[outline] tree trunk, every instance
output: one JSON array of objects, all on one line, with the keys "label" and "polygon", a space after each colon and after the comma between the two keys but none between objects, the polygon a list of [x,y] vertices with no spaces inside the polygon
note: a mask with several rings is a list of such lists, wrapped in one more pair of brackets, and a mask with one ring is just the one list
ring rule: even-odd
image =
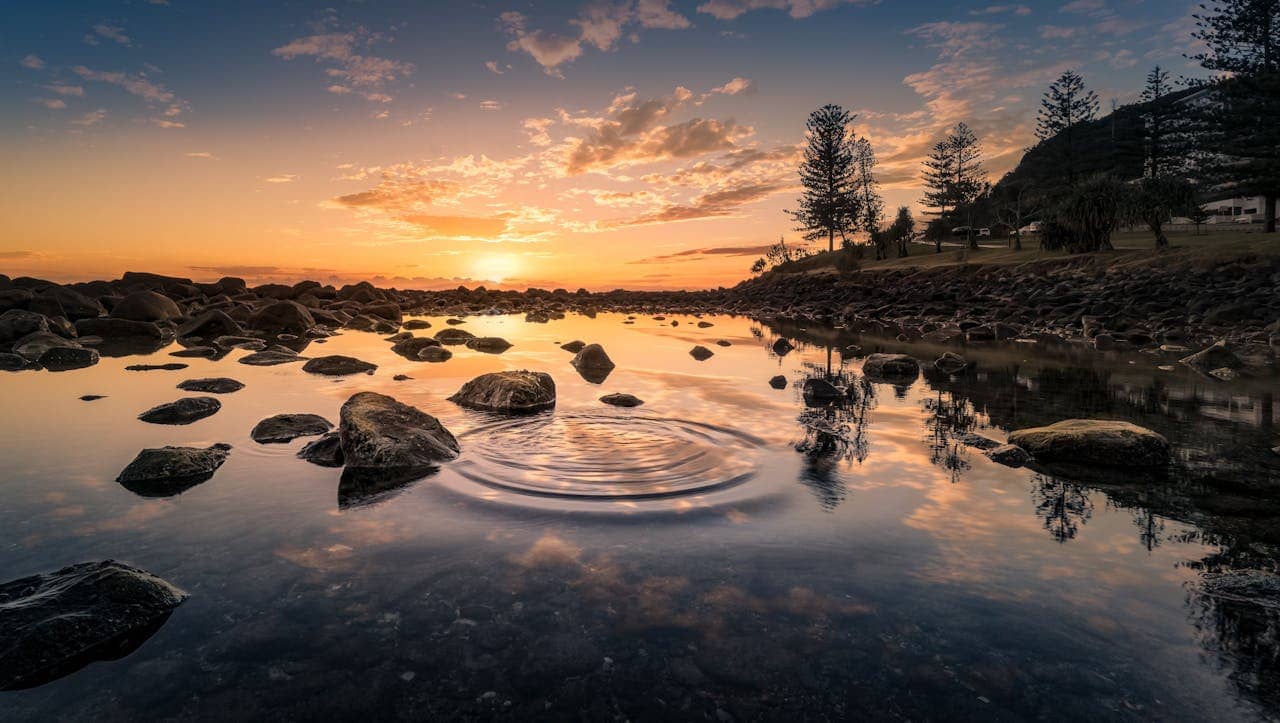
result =
[{"label": "tree trunk", "polygon": [[834,229],[829,229],[828,233],[829,237],[829,252],[834,252]]},{"label": "tree trunk", "polygon": [[1277,224],[1277,201],[1276,196],[1272,194],[1268,194],[1265,199],[1265,233],[1272,233],[1276,232]]},{"label": "tree trunk", "polygon": [[1013,243],[1013,250],[1018,251],[1023,250],[1021,239],[1019,231],[1015,231]]}]

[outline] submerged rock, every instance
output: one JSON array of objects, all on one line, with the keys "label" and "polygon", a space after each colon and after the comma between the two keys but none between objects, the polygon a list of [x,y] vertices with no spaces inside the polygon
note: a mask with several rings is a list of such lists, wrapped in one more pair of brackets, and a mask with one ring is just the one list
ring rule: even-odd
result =
[{"label": "submerged rock", "polygon": [[180,493],[211,478],[216,470],[224,463],[232,448],[226,444],[215,444],[208,448],[168,447],[143,449],[117,478],[117,482],[136,494],[147,497],[168,496]]},{"label": "submerged rock", "polygon": [[77,347],[54,347],[46,351],[40,356],[38,363],[49,371],[64,371],[89,367],[99,363],[99,354],[96,350]]},{"label": "submerged rock", "polygon": [[839,389],[826,380],[814,378],[804,380],[803,395],[806,404],[810,406],[827,404],[833,402],[844,400],[844,393]]},{"label": "submerged rock", "polygon": [[1231,370],[1237,370],[1243,367],[1244,363],[1225,343],[1221,341],[1205,349],[1180,359],[1180,363],[1207,375],[1212,374],[1213,371],[1224,368]]},{"label": "submerged rock", "polygon": [[91,394],[86,394],[78,397],[79,400],[87,402],[96,401],[107,397],[105,395]]},{"label": "submerged rock", "polygon": [[1118,467],[1157,467],[1166,465],[1170,460],[1170,445],[1164,437],[1150,430],[1124,421],[1072,419],[1046,426],[1015,431],[1009,435],[1009,442],[1023,448],[1040,461]]},{"label": "submerged rock", "polygon": [[868,377],[899,381],[905,381],[914,380],[919,373],[919,363],[913,358],[904,354],[872,354],[867,356],[864,362],[863,371]]},{"label": "submerged rock", "polygon": [[416,358],[421,361],[433,363],[437,363],[446,361],[452,357],[452,352],[439,346],[429,346],[421,349]]},{"label": "submerged rock", "polygon": [[345,464],[349,469],[384,470],[424,470],[435,466],[437,462],[455,459],[459,453],[459,446],[455,438],[435,417],[385,395],[372,392],[362,392],[352,396],[341,408],[339,429]]},{"label": "submerged rock", "polygon": [[534,412],[555,407],[556,389],[554,381],[550,375],[542,372],[520,370],[484,374],[465,383],[449,400],[461,406],[474,409],[518,413]]},{"label": "submerged rock", "polygon": [[1022,467],[1034,460],[1026,450],[1014,444],[1002,444],[983,452],[987,457],[996,463],[1011,467]]},{"label": "submerged rock", "polygon": [[447,345],[459,345],[464,344],[472,339],[476,338],[475,335],[465,330],[456,328],[448,328],[440,330],[435,336],[435,338],[440,344]]},{"label": "submerged rock", "polygon": [[304,361],[308,358],[301,356],[292,350],[281,346],[273,346],[265,350],[252,353],[238,359],[239,363],[252,366],[271,366]]},{"label": "submerged rock", "polygon": [[633,395],[625,393],[613,393],[599,397],[599,401],[613,406],[624,407],[636,407],[644,404],[644,401]]},{"label": "submerged rock", "polygon": [[466,342],[467,348],[477,351],[488,353],[499,354],[511,348],[512,344],[506,340],[499,337],[477,337]]},{"label": "submerged rock", "polygon": [[952,352],[947,352],[934,361],[934,366],[941,371],[950,374],[956,374],[965,369],[969,366],[969,362],[959,355]]},{"label": "submerged rock", "polygon": [[125,369],[129,371],[154,371],[158,370],[167,371],[175,371],[188,368],[189,364],[173,362],[174,363],[150,364],[139,364],[126,366]]},{"label": "submerged rock", "polygon": [[348,356],[340,355],[331,355],[311,359],[304,364],[303,371],[315,374],[333,376],[341,376],[364,373],[371,374],[377,369],[377,365]]},{"label": "submerged rock", "polygon": [[192,392],[219,394],[225,394],[234,392],[244,388],[243,383],[233,379],[223,377],[221,378],[201,378],[185,380],[177,385],[177,389]]},{"label": "submerged rock", "polygon": [[213,358],[218,356],[223,353],[219,348],[212,346],[193,346],[173,351],[168,354],[171,356],[181,358]]},{"label": "submerged rock", "polygon": [[341,436],[339,432],[333,431],[324,434],[317,439],[309,442],[297,453],[298,457],[313,464],[326,467],[343,467],[344,460],[341,443]]},{"label": "submerged rock", "polygon": [[784,356],[790,352],[795,348],[787,338],[778,338],[773,344],[771,348],[774,353],[779,356]]},{"label": "submerged rock", "polygon": [[251,438],[261,444],[278,443],[286,443],[300,437],[322,435],[331,430],[333,426],[327,419],[315,414],[303,413],[299,414],[280,414],[261,420],[251,431]]},{"label": "submerged rock", "polygon": [[185,592],[149,572],[112,560],[76,564],[51,573],[35,575],[0,584],[0,685],[0,690],[16,690],[34,687],[58,679],[96,661],[120,659],[136,649],[164,624],[172,610],[188,598]]},{"label": "submerged rock", "polygon": [[704,361],[714,356],[714,352],[707,348],[701,345],[696,345],[689,352],[690,356],[699,361]]},{"label": "submerged rock", "polygon": [[434,339],[423,337],[414,337],[396,342],[391,348],[391,351],[407,359],[416,361],[423,360],[420,353],[429,348],[441,348],[440,342]]},{"label": "submerged rock", "polygon": [[189,397],[153,407],[138,416],[139,420],[154,424],[177,425],[186,425],[215,414],[221,407],[220,401],[212,397]]},{"label": "submerged rock", "polygon": [[993,450],[1002,445],[1002,443],[984,436],[971,432],[964,434],[959,438],[961,442],[967,446],[973,447],[985,451]]},{"label": "submerged rock", "polygon": [[424,319],[410,319],[403,322],[402,328],[408,330],[424,330],[432,327],[432,324],[428,321]]}]

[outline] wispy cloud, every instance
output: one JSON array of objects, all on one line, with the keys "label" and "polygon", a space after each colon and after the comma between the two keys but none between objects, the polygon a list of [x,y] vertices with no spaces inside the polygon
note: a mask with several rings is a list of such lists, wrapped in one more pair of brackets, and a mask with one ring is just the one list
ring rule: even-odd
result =
[{"label": "wispy cloud", "polygon": [[764,9],[782,10],[795,19],[808,17],[819,11],[831,9],[843,5],[873,5],[880,0],[708,0],[697,7],[698,12],[710,15],[718,20],[733,20],[749,12]]},{"label": "wispy cloud", "polygon": [[410,75],[414,69],[413,64],[363,53],[363,49],[385,39],[382,35],[359,28],[351,31],[316,34],[296,39],[271,51],[273,55],[288,60],[309,56],[317,62],[328,66],[325,71],[327,76],[336,81],[327,87],[328,91],[336,94],[357,93],[370,101],[384,103],[392,102],[392,96],[384,90],[385,86]]},{"label": "wispy cloud", "polygon": [[100,108],[86,113],[79,118],[71,121],[74,124],[83,127],[90,127],[99,124],[108,114],[106,109]]},{"label": "wispy cloud", "polygon": [[642,29],[680,30],[692,27],[690,20],[671,7],[670,0],[624,0],[620,2],[593,2],[582,7],[577,16],[568,22],[574,32],[562,33],[529,27],[529,18],[519,11],[504,12],[498,18],[499,29],[511,38],[507,50],[529,54],[549,75],[562,78],[562,66],[579,58],[589,46],[605,52],[615,49],[624,34],[629,33],[632,40],[638,40],[638,31]]},{"label": "wispy cloud", "polygon": [[40,70],[46,67],[45,61],[36,55],[32,54],[28,54],[20,60],[20,65],[25,68],[32,70]]},{"label": "wispy cloud", "polygon": [[292,183],[300,177],[296,174],[287,173],[268,177],[263,179],[266,183],[279,184]]},{"label": "wispy cloud", "polygon": [[105,83],[117,86],[142,99],[155,111],[159,114],[151,119],[154,124],[163,128],[181,128],[185,125],[178,119],[189,107],[186,101],[178,97],[162,85],[152,81],[145,75],[111,71],[97,71],[78,64],[71,70],[84,80]]},{"label": "wispy cloud", "polygon": [[32,102],[36,103],[43,106],[48,109],[55,110],[65,109],[67,106],[66,102],[61,99],[53,98],[32,98]]},{"label": "wispy cloud", "polygon": [[112,25],[105,23],[99,23],[94,25],[91,32],[85,35],[83,39],[85,43],[92,45],[99,45],[99,38],[107,39],[115,42],[121,45],[127,46],[131,46],[131,40],[122,27]]}]

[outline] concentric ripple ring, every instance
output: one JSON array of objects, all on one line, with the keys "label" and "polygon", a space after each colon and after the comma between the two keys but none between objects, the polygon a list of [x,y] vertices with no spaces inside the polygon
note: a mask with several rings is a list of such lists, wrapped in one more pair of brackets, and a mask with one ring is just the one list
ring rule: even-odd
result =
[{"label": "concentric ripple ring", "polygon": [[737,430],[701,422],[653,416],[555,412],[533,416],[509,418],[479,427],[460,435],[465,454],[451,467],[470,481],[499,490],[527,495],[582,500],[632,500],[659,499],[699,495],[740,485],[756,475],[755,453],[763,446],[763,441]]}]

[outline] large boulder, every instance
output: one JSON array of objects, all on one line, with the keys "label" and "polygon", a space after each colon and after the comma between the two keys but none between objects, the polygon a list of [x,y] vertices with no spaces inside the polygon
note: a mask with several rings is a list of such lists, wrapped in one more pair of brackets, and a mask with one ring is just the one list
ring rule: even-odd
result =
[{"label": "large boulder", "polygon": [[332,376],[341,376],[357,374],[371,374],[377,369],[377,365],[348,356],[340,355],[330,355],[321,357],[312,358],[304,364],[303,369],[307,373]]},{"label": "large boulder", "polygon": [[226,444],[216,444],[206,448],[173,447],[151,448],[142,450],[117,478],[117,482],[136,494],[147,497],[170,496],[184,491],[211,478],[216,470],[224,463],[232,447]]},{"label": "large boulder", "polygon": [[138,416],[139,420],[153,424],[180,425],[190,424],[215,414],[221,407],[221,402],[214,397],[187,397],[172,402],[159,405],[147,410]]},{"label": "large boulder", "polygon": [[504,339],[499,337],[477,337],[466,342],[467,348],[477,351],[494,354],[500,354],[512,347],[511,343]]},{"label": "large boulder", "polygon": [[174,320],[182,316],[182,310],[173,300],[162,294],[149,290],[133,292],[119,301],[111,310],[110,316],[121,319],[146,322],[154,322]]},{"label": "large boulder", "polygon": [[122,658],[137,648],[161,627],[172,611],[188,597],[184,591],[147,572],[113,560],[77,564],[53,572],[21,578],[0,585],[0,690],[15,690],[33,687],[58,679],[96,661]]},{"label": "large boulder", "polygon": [[550,375],[542,372],[520,370],[497,372],[482,375],[465,383],[449,400],[468,408],[502,412],[525,413],[549,409],[556,405],[556,389],[554,381]]},{"label": "large boulder", "polygon": [[306,307],[293,300],[281,300],[266,305],[252,313],[247,320],[246,326],[251,329],[262,332],[274,334],[288,333],[301,335],[316,325],[314,318]]},{"label": "large boulder", "polygon": [[1015,431],[1008,436],[1009,443],[1021,447],[1039,461],[1115,467],[1162,467],[1170,462],[1170,444],[1160,434],[1128,422],[1109,420],[1070,419],[1047,426]]},{"label": "large boulder", "polygon": [[65,371],[89,367],[98,363],[100,356],[96,350],[87,348],[60,346],[48,349],[39,357],[38,362],[41,366],[50,371]]},{"label": "large boulder", "polygon": [[30,362],[36,362],[48,352],[53,349],[60,348],[81,348],[80,344],[49,332],[36,332],[19,339],[13,346],[12,351]]},{"label": "large boulder", "polygon": [[100,316],[106,311],[99,302],[69,288],[63,287],[52,287],[34,296],[27,305],[27,309],[50,317],[62,316],[72,321]]},{"label": "large boulder", "polygon": [[251,438],[262,444],[277,443],[286,443],[300,437],[322,435],[331,430],[333,426],[327,419],[315,414],[279,414],[262,420],[251,430]]},{"label": "large boulder", "polygon": [[344,459],[341,444],[341,434],[335,431],[324,434],[318,438],[307,443],[297,454],[299,458],[317,465],[327,467],[343,467]]},{"label": "large boulder", "polygon": [[8,345],[23,337],[39,332],[51,333],[48,318],[41,314],[19,309],[9,309],[0,315],[0,347]]},{"label": "large boulder", "polygon": [[168,338],[172,333],[149,321],[141,321],[122,318],[101,317],[80,320],[76,322],[75,328],[79,336],[97,336],[106,340],[119,339],[136,339],[159,342]]},{"label": "large boulder", "polygon": [[388,396],[372,392],[361,392],[352,396],[341,408],[339,429],[343,456],[346,468],[374,472],[430,469],[439,462],[457,458],[460,448],[453,435],[434,417]]},{"label": "large boulder", "polygon": [[913,358],[904,354],[877,354],[869,354],[864,361],[863,371],[865,375],[871,378],[898,381],[907,381],[914,380],[919,372],[919,363]]},{"label": "large boulder", "polygon": [[198,337],[204,339],[213,339],[224,336],[240,336],[246,333],[242,325],[220,309],[213,309],[203,313],[178,328],[177,335],[181,337]]}]

